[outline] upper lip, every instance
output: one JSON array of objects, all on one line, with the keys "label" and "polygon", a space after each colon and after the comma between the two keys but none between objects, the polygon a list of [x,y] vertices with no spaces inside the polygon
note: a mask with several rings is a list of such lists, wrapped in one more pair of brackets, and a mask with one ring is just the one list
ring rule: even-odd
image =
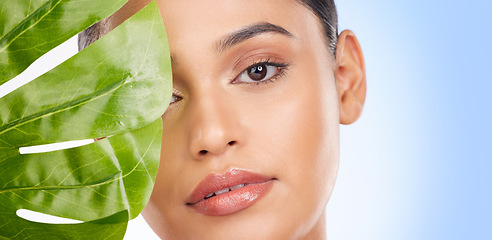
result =
[{"label": "upper lip", "polygon": [[201,201],[209,194],[226,188],[230,188],[236,186],[240,184],[251,184],[267,182],[276,178],[274,178],[240,169],[231,169],[221,174],[217,173],[212,173],[207,176],[197,185],[188,199],[187,204],[191,205]]}]

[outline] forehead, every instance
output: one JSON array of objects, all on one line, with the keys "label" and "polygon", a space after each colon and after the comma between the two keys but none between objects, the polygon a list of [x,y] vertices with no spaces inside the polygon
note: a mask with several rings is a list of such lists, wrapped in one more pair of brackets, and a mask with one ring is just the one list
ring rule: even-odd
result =
[{"label": "forehead", "polygon": [[182,0],[178,1],[174,0],[158,0],[160,9],[166,23],[170,24],[177,23],[184,27],[191,27],[192,30],[199,31],[204,24],[210,24],[205,30],[222,29],[226,29],[231,26],[260,19],[265,20],[271,20],[276,19],[282,21],[286,21],[297,15],[301,14],[301,6],[296,1],[290,0]]},{"label": "forehead", "polygon": [[[278,26],[288,31],[293,37],[298,45],[310,45],[318,51],[322,49],[328,50],[326,45],[323,28],[314,13],[296,0],[157,0],[158,5],[166,28],[170,49],[174,59],[187,59],[195,62],[197,56],[211,56],[217,48],[217,43],[233,33],[252,25],[266,23]],[[132,15],[153,0],[131,0],[111,18],[112,24],[116,25]]]},{"label": "forehead", "polygon": [[[156,0],[158,4],[167,31],[171,38],[179,38],[181,43],[186,44],[182,39],[189,34],[206,40],[208,38],[216,38],[224,35],[228,32],[232,32],[240,28],[254,23],[265,22],[271,23],[285,28],[290,32],[295,32],[295,28],[304,29],[308,27],[316,26],[320,33],[324,32],[315,15],[302,4],[295,0]],[[111,19],[113,25],[117,25],[153,0],[129,0],[127,4],[115,14]]]},{"label": "forehead", "polygon": [[232,31],[255,22],[268,22],[279,25],[294,25],[299,18],[303,18],[304,13],[307,9],[295,1],[285,0],[186,0],[182,1],[170,0],[158,0],[160,10],[167,28],[171,28],[167,31],[178,32],[185,30],[196,35],[204,36],[208,35],[217,37],[221,33],[225,31]]},{"label": "forehead", "polygon": [[303,5],[293,0],[183,0],[179,1],[173,0],[158,0],[159,7],[165,24],[169,40],[176,55],[182,50],[205,51],[203,47],[206,45],[210,48],[220,39],[247,26],[260,23],[269,23],[282,27],[291,33],[297,39],[301,41],[314,37],[313,34],[322,35],[321,27],[313,13]]}]

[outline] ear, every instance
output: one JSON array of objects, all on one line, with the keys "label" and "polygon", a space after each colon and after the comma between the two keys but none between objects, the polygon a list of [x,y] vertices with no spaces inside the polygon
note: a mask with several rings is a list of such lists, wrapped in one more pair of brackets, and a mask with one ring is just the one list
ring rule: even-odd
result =
[{"label": "ear", "polygon": [[366,94],[366,76],[364,60],[362,50],[356,37],[352,31],[346,30],[339,35],[337,46],[336,57],[335,74],[339,99],[340,119],[340,124],[350,124],[356,121],[361,115],[365,100]]}]

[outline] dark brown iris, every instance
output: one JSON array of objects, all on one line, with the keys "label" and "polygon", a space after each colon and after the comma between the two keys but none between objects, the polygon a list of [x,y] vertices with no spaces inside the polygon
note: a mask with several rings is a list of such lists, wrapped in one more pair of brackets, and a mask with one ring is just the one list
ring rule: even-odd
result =
[{"label": "dark brown iris", "polygon": [[267,70],[265,65],[257,65],[259,66],[255,66],[248,69],[248,75],[252,80],[257,81],[263,80],[267,73]]}]

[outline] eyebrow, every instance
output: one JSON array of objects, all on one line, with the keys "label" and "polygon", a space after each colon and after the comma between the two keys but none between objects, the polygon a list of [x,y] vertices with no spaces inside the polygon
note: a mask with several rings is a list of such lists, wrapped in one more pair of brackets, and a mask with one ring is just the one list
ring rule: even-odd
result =
[{"label": "eyebrow", "polygon": [[229,35],[223,39],[217,42],[216,46],[218,51],[222,52],[231,47],[241,42],[259,35],[267,33],[279,33],[289,37],[294,37],[291,33],[282,27],[267,22],[263,22],[257,24],[251,25],[237,31]]}]

